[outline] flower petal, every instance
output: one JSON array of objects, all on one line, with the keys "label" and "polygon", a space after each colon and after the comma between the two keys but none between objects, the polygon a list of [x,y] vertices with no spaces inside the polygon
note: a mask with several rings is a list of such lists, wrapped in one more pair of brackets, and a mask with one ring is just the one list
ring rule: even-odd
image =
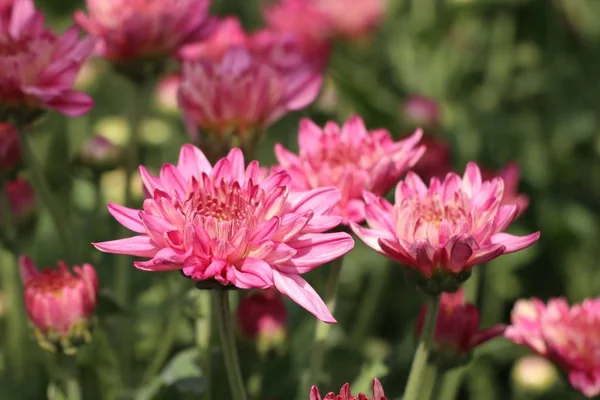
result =
[{"label": "flower petal", "polygon": [[141,221],[140,214],[139,216],[140,211],[136,209],[133,209],[113,203],[108,203],[107,207],[108,207],[109,212],[120,224],[129,229],[137,233],[145,233],[145,228]]},{"label": "flower petal", "polygon": [[104,252],[115,254],[131,255],[134,256],[152,258],[160,250],[154,243],[149,236],[141,235],[127,238],[91,244],[97,249]]},{"label": "flower petal", "polygon": [[285,273],[291,273],[302,274],[310,271],[319,266],[344,255],[354,247],[354,241],[349,234],[342,232],[337,233],[309,234],[302,235],[291,241],[287,242],[289,246],[297,250],[297,254],[283,265],[277,265],[278,269]]}]

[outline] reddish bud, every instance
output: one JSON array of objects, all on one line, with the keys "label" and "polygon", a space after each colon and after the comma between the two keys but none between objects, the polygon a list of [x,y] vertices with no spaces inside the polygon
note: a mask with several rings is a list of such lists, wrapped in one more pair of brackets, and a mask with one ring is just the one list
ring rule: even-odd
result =
[{"label": "reddish bud", "polygon": [[414,95],[408,98],[404,103],[402,109],[402,113],[407,120],[412,124],[422,127],[427,126],[433,126],[438,125],[440,117],[440,107],[436,100],[424,96]]},{"label": "reddish bud", "polygon": [[[21,178],[16,179],[5,183],[5,189],[7,194],[9,206],[13,222],[18,229],[26,227],[31,224],[37,214],[37,206],[35,194],[33,188],[29,182]],[[0,228],[4,227],[4,219],[2,207],[0,207]]]},{"label": "reddish bud", "polygon": [[82,147],[80,153],[79,157],[82,164],[94,171],[100,173],[112,170],[118,166],[120,159],[120,148],[104,136],[96,135],[87,140]]},{"label": "reddish bud", "polygon": [[239,328],[244,337],[253,340],[257,339],[268,348],[279,343],[284,339],[287,322],[287,312],[280,294],[274,290],[268,290],[264,291],[256,292],[242,298],[237,309],[237,320]]},{"label": "reddish bud", "polygon": [[21,160],[21,148],[17,131],[11,124],[5,123],[0,123],[0,173],[12,171],[17,166]]},{"label": "reddish bud", "polygon": [[374,378],[372,385],[372,397],[370,398],[366,395],[362,393],[359,393],[358,396],[352,396],[350,389],[350,385],[347,383],[343,386],[338,394],[331,392],[326,395],[322,398],[317,387],[313,385],[310,391],[310,400],[387,400],[380,382],[377,378]]},{"label": "reddish bud", "polygon": [[413,171],[419,175],[426,183],[428,181],[433,177],[440,179],[444,178],[448,172],[452,171],[451,158],[451,150],[449,144],[442,139],[426,136],[421,140],[421,144],[426,146],[426,150],[424,154],[413,168]]}]

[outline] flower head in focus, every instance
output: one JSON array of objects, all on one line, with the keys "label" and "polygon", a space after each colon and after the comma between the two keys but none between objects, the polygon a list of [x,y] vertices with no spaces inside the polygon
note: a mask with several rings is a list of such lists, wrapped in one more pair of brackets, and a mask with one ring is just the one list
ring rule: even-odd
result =
[{"label": "flower head in focus", "polygon": [[221,157],[230,147],[241,147],[245,150],[252,150],[266,128],[289,111],[303,108],[316,99],[322,83],[321,63],[303,55],[293,38],[264,31],[248,35],[242,29],[238,21],[230,18],[221,22],[208,40],[182,49],[181,54],[184,60],[179,93],[179,105],[193,140],[202,142],[204,147]]},{"label": "flower head in focus", "polygon": [[36,336],[41,346],[52,351],[61,351],[67,354],[74,354],[78,345],[91,339],[89,330],[90,320],[95,311],[97,303],[98,281],[94,268],[89,264],[73,267],[74,275],[64,262],[58,262],[58,269],[47,269],[41,272],[37,268],[31,259],[25,256],[20,256],[19,263],[24,288],[25,304],[30,321],[36,329]]},{"label": "flower head in focus", "polygon": [[117,221],[138,234],[129,238],[94,244],[101,251],[150,258],[150,261],[138,261],[134,263],[137,268],[148,271],[182,270],[184,275],[196,281],[211,281],[244,289],[268,289],[274,287],[325,322],[335,321],[320,297],[300,275],[343,255],[353,248],[354,243],[350,235],[341,232],[327,233],[341,222],[341,217],[328,215],[340,200],[339,191],[332,187],[308,191],[291,191],[290,176],[284,172],[273,173],[259,181],[259,163],[253,160],[246,169],[241,149],[234,148],[213,167],[199,149],[191,145],[183,145],[177,166],[165,163],[157,177],[150,175],[144,166],[139,169],[145,186],[151,197],[146,199],[140,211],[109,203],[109,211]]},{"label": "flower head in focus", "polygon": [[564,298],[551,298],[546,305],[541,300],[534,298],[530,300],[519,300],[514,306],[511,317],[511,324],[504,333],[506,337],[516,343],[527,346],[537,353],[550,359],[568,373],[569,381],[573,387],[588,397],[594,397],[600,394],[600,299],[587,299],[581,303],[570,306]]},{"label": "flower head in focus", "polygon": [[6,17],[0,18],[0,121],[12,121],[19,124],[28,124],[44,110],[50,109],[69,116],[76,116],[84,114],[90,110],[93,105],[92,99],[88,95],[72,90],[75,79],[80,67],[93,49],[94,39],[90,37],[78,40],[78,28],[72,27],[60,36],[45,27],[44,17],[42,13],[36,10],[32,0],[15,0]]},{"label": "flower head in focus", "polygon": [[504,182],[504,190],[502,200],[502,204],[516,204],[519,208],[518,216],[522,215],[528,207],[530,200],[527,195],[519,193],[518,189],[520,181],[520,171],[519,166],[515,163],[509,163],[498,171],[482,171],[482,176],[486,179],[491,179],[497,176],[501,178]]},{"label": "flower head in focus", "polygon": [[426,150],[424,154],[412,169],[424,181],[428,181],[432,178],[435,177],[442,180],[448,173],[452,171],[451,154],[451,150],[449,144],[441,138],[437,138],[425,135],[420,143],[425,146]]},{"label": "flower head in focus", "polygon": [[299,155],[294,155],[278,143],[275,148],[275,153],[281,168],[290,174],[293,186],[299,190],[315,189],[330,186],[337,186],[343,197],[334,211],[344,218],[344,224],[351,222],[362,223],[365,217],[362,194],[366,190],[381,196],[385,195],[407,170],[417,162],[426,149],[418,144],[422,135],[420,130],[406,139],[395,142],[387,130],[383,129],[368,131],[360,117],[356,115],[350,117],[342,127],[333,122],[328,122],[323,129],[307,119],[301,120],[299,131]]},{"label": "flower head in focus", "polygon": [[10,123],[0,123],[0,173],[13,171],[21,160],[21,147],[16,129]]},{"label": "flower head in focus", "polygon": [[[12,219],[18,230],[25,232],[34,225],[37,215],[37,203],[35,193],[33,187],[28,181],[18,177],[17,179],[5,182],[5,187]],[[0,231],[3,231],[5,217],[2,208],[0,208]],[[0,237],[2,236],[0,232]]]},{"label": "flower head in focus", "polygon": [[377,378],[374,378],[372,385],[372,397],[369,397],[361,392],[358,396],[354,396],[351,394],[350,385],[347,383],[343,386],[338,394],[331,392],[322,397],[317,387],[312,385],[310,392],[310,400],[387,400],[380,382]]},{"label": "flower head in focus", "polygon": [[472,162],[467,165],[464,177],[450,172],[443,181],[432,177],[428,188],[414,172],[409,172],[404,180],[398,183],[395,192],[395,205],[391,204],[385,199],[368,192],[364,193],[367,228],[351,223],[352,229],[368,246],[407,267],[407,277],[413,280],[424,290],[431,294],[456,291],[459,285],[467,279],[473,266],[483,264],[503,254],[515,252],[530,246],[539,239],[539,232],[521,237],[503,232],[517,216],[520,208],[516,204],[501,205],[505,183],[500,177],[487,181],[482,180],[479,167]]},{"label": "flower head in focus", "polygon": [[274,346],[280,345],[285,340],[287,320],[287,312],[283,301],[279,292],[273,289],[262,291],[257,291],[243,297],[240,301],[236,312],[238,326],[244,337],[253,340],[257,339],[260,350],[265,351]]},{"label": "flower head in focus", "polygon": [[86,0],[89,16],[80,11],[75,14],[75,20],[88,32],[100,38],[96,49],[97,53],[118,66],[124,67],[132,73],[141,68],[139,62],[148,64],[157,63],[158,70],[163,62],[178,51],[181,46],[206,36],[213,26],[212,21],[208,16],[209,0]]},{"label": "flower head in focus", "polygon": [[[472,352],[475,347],[502,334],[506,327],[502,325],[497,325],[484,330],[479,330],[479,312],[473,304],[467,304],[462,288],[454,293],[442,293],[440,297],[440,308],[434,333],[434,347],[432,355],[436,360],[436,364],[448,369],[457,367],[469,361]],[[427,306],[423,305],[417,323],[417,336],[420,336],[426,316]]]}]

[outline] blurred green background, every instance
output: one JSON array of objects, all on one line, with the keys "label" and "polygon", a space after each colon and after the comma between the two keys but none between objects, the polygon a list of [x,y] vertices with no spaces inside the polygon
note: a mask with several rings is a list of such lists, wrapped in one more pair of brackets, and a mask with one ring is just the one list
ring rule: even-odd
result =
[{"label": "blurred green background", "polygon": [[[482,311],[482,327],[509,320],[510,309],[517,298],[565,295],[571,302],[600,294],[600,98],[600,0],[446,0],[439,12],[431,12],[436,0],[418,0],[420,11],[411,10],[409,0],[390,0],[386,21],[372,38],[359,43],[339,43],[334,50],[322,98],[307,110],[291,114],[271,127],[260,149],[260,162],[273,164],[273,144],[278,141],[295,150],[298,118],[307,116],[321,123],[330,119],[342,122],[352,113],[359,113],[370,128],[386,127],[400,138],[416,128],[402,116],[401,105],[409,96],[418,94],[436,99],[441,108],[440,125],[425,130],[451,145],[453,166],[461,174],[467,161],[474,160],[492,169],[514,160],[522,167],[522,191],[531,197],[531,206],[512,229],[521,233],[541,230],[541,239],[533,248],[489,263]],[[354,390],[368,391],[371,377],[379,376],[391,400],[400,397],[415,346],[414,323],[423,297],[404,282],[401,269],[357,243],[357,247],[345,261],[336,317],[341,322],[333,328],[326,362],[329,378],[322,391],[338,389],[344,382],[350,381]],[[100,191],[63,156],[67,147],[73,156],[86,138],[97,132],[123,143],[127,128],[124,118],[130,89],[127,82],[99,63],[88,89],[98,104],[88,116],[68,121],[59,116],[49,116],[36,128],[34,140],[54,189],[69,205],[72,225],[86,258],[97,267],[101,281],[111,286],[117,258],[94,251],[87,243],[115,237],[116,227],[103,206],[107,200],[118,200],[124,178],[120,170],[103,175]],[[135,363],[129,372],[138,382],[170,325],[176,327],[175,341],[169,357],[193,344],[193,325],[189,310],[193,304],[174,295],[187,283],[177,275],[151,274],[134,271],[135,295],[125,307],[127,315],[135,318]],[[461,392],[462,399],[579,399],[560,382],[540,391],[519,389],[510,373],[516,360],[529,353],[501,338],[479,348],[466,373]],[[290,331],[285,349],[271,356],[265,367],[262,398],[292,399],[288,393],[295,393],[299,371],[307,365],[315,319],[290,303]],[[23,327],[12,344],[24,347],[20,358],[12,359],[3,350],[0,365],[0,399],[36,399],[45,397],[46,377],[32,360],[44,360]],[[108,304],[107,318],[90,349],[79,355],[87,379],[85,399],[116,398],[107,390],[123,378],[115,366],[115,351],[108,348],[112,326],[122,317],[112,315]],[[153,167],[175,161],[180,144],[187,140],[178,117],[156,111],[146,123],[144,160]],[[28,252],[41,265],[52,265],[63,254],[47,215],[43,214],[36,230],[29,238]],[[261,27],[259,2],[255,0],[215,0],[215,14],[238,14],[247,28]],[[70,0],[37,0],[38,5],[48,12],[49,20],[58,27],[70,25],[72,12],[83,4]],[[163,383],[156,396],[167,399],[194,398],[194,386],[172,385],[163,369]],[[242,360],[245,376],[250,376],[256,365],[253,345],[242,340]],[[4,294],[5,327],[21,323],[6,319],[6,308],[19,307],[13,292]],[[321,293],[327,266],[307,276]]]}]

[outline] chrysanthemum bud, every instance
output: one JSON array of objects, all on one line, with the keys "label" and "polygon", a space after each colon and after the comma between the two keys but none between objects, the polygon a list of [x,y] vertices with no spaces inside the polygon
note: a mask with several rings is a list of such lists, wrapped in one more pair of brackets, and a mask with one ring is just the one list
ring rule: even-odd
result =
[{"label": "chrysanthemum bud", "polygon": [[443,179],[452,169],[451,160],[451,150],[448,143],[441,139],[428,136],[424,136],[420,143],[426,147],[426,151],[417,163],[413,168],[413,171],[418,174],[421,179],[426,182],[433,178]]},{"label": "chrysanthemum bud", "polygon": [[407,98],[402,107],[402,114],[410,124],[423,127],[430,126],[434,126],[439,123],[440,113],[440,107],[436,100],[426,97],[418,95],[414,95]]},{"label": "chrysanthemum bud", "polygon": [[238,326],[242,334],[247,338],[253,340],[257,339],[262,350],[267,350],[282,343],[286,335],[287,313],[285,306],[281,297],[277,291],[272,289],[267,291],[256,292],[242,298],[237,310],[237,318]]},{"label": "chrysanthemum bud", "polygon": [[29,318],[35,329],[35,334],[41,347],[51,351],[59,351],[69,355],[74,354],[78,346],[89,341],[92,337],[89,330],[91,319],[97,304],[98,280],[94,268],[89,264],[73,267],[74,275],[63,261],[58,261],[58,270],[48,269],[40,272],[30,258],[21,255],[19,262],[21,277],[24,287],[25,305]]},{"label": "chrysanthemum bud", "polygon": [[5,123],[0,123],[0,173],[12,171],[17,166],[21,160],[21,148],[17,131],[15,129],[11,124]]},{"label": "chrysanthemum bud", "polygon": [[310,400],[388,400],[384,393],[384,391],[381,384],[377,378],[374,378],[372,385],[372,396],[370,399],[367,395],[360,393],[356,396],[351,395],[350,385],[347,383],[343,386],[338,394],[331,392],[322,397],[317,387],[312,385],[310,392]]},{"label": "chrysanthemum bud", "polygon": [[[16,180],[6,182],[5,184],[12,221],[15,225],[17,231],[21,232],[28,231],[35,221],[37,214],[37,206],[35,194],[33,188],[29,182],[21,178],[14,179]],[[4,230],[5,218],[2,207],[0,207],[0,230]]]},{"label": "chrysanthemum bud", "polygon": [[180,112],[178,104],[177,94],[181,77],[177,74],[172,74],[163,77],[157,85],[154,96],[154,103],[157,110],[164,114],[174,116],[180,115]]},{"label": "chrysanthemum bud", "polygon": [[119,163],[121,154],[119,147],[113,144],[110,140],[100,134],[92,137],[83,144],[79,156],[79,160],[81,164],[89,168],[96,173],[102,174],[101,173],[115,169]]}]

